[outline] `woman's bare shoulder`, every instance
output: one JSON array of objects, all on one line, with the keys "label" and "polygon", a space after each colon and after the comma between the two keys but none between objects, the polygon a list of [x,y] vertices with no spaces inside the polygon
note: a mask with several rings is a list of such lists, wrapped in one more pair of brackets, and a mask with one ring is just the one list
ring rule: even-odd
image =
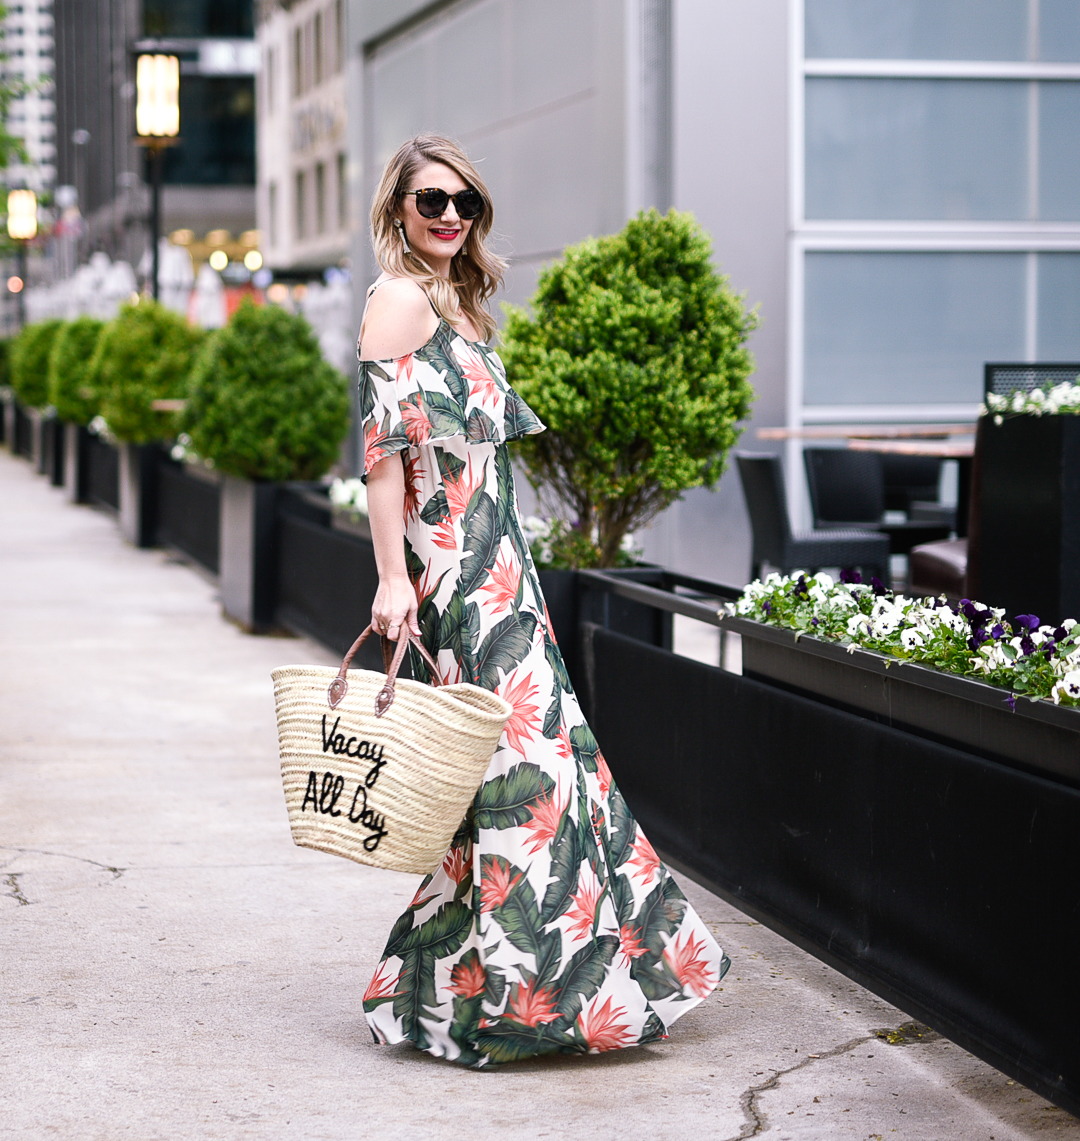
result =
[{"label": "woman's bare shoulder", "polygon": [[432,336],[438,326],[438,320],[424,291],[419,284],[409,278],[382,278],[371,291],[361,333],[361,357],[366,360],[386,360],[404,356],[424,345]]}]

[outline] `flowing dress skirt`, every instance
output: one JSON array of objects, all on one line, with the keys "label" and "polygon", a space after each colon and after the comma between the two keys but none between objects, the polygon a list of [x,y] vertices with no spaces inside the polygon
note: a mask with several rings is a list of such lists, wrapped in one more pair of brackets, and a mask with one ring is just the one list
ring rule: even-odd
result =
[{"label": "flowing dress skirt", "polygon": [[[394,926],[363,1003],[368,1022],[380,1043],[410,1042],[435,1055],[473,1066],[545,1054],[597,1052],[662,1040],[673,1022],[714,990],[729,963],[631,816],[579,707],[550,627],[535,567],[524,539],[506,444],[455,437],[406,449],[406,557],[417,592],[423,641],[436,659],[444,681],[468,681],[497,692],[515,708],[479,792],[439,870],[423,880],[411,904]],[[423,664],[414,656],[415,676],[427,678]]]}]

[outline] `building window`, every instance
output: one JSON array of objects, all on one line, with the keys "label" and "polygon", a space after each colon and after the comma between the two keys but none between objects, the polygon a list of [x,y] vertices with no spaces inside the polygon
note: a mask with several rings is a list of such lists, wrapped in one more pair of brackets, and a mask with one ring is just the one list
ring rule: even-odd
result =
[{"label": "building window", "polygon": [[268,189],[268,216],[269,244],[272,249],[278,245],[278,188],[276,182],[270,181]]},{"label": "building window", "polygon": [[303,241],[307,236],[307,213],[306,208],[307,186],[306,171],[297,171],[295,175],[295,236],[297,241]]},{"label": "building window", "polygon": [[292,92],[294,97],[300,96],[303,92],[303,38],[301,26],[294,29],[292,40],[293,53],[293,79]]},{"label": "building window", "polygon": [[265,72],[264,76],[265,108],[268,115],[273,115],[275,108],[275,77],[276,53],[274,47],[267,47],[265,54]]},{"label": "building window", "polygon": [[315,215],[315,232],[320,235],[326,232],[326,164],[319,161],[314,167]]},{"label": "building window", "polygon": [[333,7],[334,17],[334,43],[333,47],[334,57],[334,73],[340,72],[344,65],[346,36],[344,5],[343,0],[336,0]]},{"label": "building window", "polygon": [[802,161],[793,165],[792,308],[801,316],[792,382],[794,417],[808,423],[931,415],[975,415],[986,360],[1080,360],[1080,114],[1080,4],[1073,0],[804,0],[804,58],[792,61],[801,91]]},{"label": "building window", "polygon": [[346,156],[343,152],[338,154],[336,159],[338,223],[338,229],[345,232],[348,228],[349,205],[348,198],[347,169]]},{"label": "building window", "polygon": [[317,12],[313,19],[313,85],[317,86],[322,83],[324,62],[324,21],[322,12]]},{"label": "building window", "polygon": [[805,314],[806,324],[804,401],[806,405],[977,403],[981,370],[971,366],[989,360],[1021,360],[1025,354],[1025,253],[979,252],[808,251],[805,256]]}]

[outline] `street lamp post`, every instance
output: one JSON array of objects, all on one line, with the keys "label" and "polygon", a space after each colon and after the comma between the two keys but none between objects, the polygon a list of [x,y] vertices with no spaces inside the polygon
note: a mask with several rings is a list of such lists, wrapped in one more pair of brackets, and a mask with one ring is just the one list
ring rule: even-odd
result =
[{"label": "street lamp post", "polygon": [[34,191],[26,189],[17,189],[9,192],[7,200],[7,230],[10,238],[17,242],[17,274],[20,284],[17,294],[19,321],[20,328],[26,324],[25,298],[27,279],[27,244],[37,235],[37,197]]},{"label": "street lamp post", "polygon": [[155,300],[159,299],[160,281],[161,188],[164,148],[179,142],[179,61],[175,55],[145,54],[137,57],[136,78],[137,93],[136,116],[137,142],[147,148],[151,171],[152,197],[150,226],[152,246],[152,295]]}]

